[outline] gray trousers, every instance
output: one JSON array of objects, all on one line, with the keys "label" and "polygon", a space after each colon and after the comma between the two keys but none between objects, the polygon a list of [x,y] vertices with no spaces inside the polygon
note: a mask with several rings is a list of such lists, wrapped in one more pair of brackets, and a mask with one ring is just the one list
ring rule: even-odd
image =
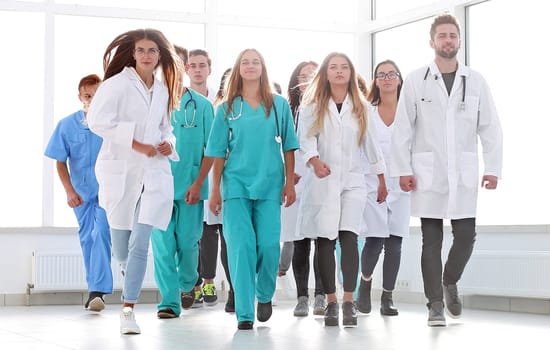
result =
[{"label": "gray trousers", "polygon": [[443,238],[443,219],[421,218],[422,244],[422,249],[421,264],[424,286],[425,295],[430,304],[439,301],[443,301],[443,292],[442,285],[455,284],[459,281],[466,265],[469,260],[473,250],[476,235],[475,228],[475,218],[456,219],[451,221],[453,240],[447,259],[444,270],[442,275],[442,263],[441,254]]}]

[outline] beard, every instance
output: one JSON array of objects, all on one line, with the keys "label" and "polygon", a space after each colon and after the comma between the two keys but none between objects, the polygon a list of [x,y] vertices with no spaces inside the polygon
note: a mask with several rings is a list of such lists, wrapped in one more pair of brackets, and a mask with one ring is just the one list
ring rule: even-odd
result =
[{"label": "beard", "polygon": [[443,48],[439,48],[435,51],[437,55],[443,58],[450,59],[451,59],[455,58],[459,50],[459,48],[454,48],[450,51],[445,51],[445,49]]}]

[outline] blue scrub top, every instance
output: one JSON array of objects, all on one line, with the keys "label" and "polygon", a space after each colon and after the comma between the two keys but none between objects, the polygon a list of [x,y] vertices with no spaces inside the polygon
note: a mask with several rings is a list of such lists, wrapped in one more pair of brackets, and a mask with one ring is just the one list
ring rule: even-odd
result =
[{"label": "blue scrub top", "polygon": [[102,139],[91,131],[85,123],[85,113],[81,110],[61,120],[57,125],[50,139],[45,151],[45,156],[61,162],[68,162],[71,182],[75,190],[82,198],[84,202],[97,198],[98,190],[98,183],[95,174],[95,165],[98,153],[102,143]]},{"label": "blue scrub top", "polygon": [[[210,101],[200,94],[188,88],[180,100],[180,109],[173,112],[171,117],[171,121],[173,128],[173,133],[176,138],[176,150],[180,157],[180,161],[170,161],[172,172],[174,179],[174,200],[184,200],[186,191],[191,185],[199,174],[208,138],[214,117],[214,113],[212,105]],[[208,199],[208,178],[206,177],[202,187],[200,199],[203,200]]]},{"label": "blue scrub top", "polygon": [[[238,198],[245,198],[255,200],[281,200],[282,190],[284,183],[284,165],[282,152],[298,149],[299,145],[295,131],[292,115],[287,101],[279,95],[274,95],[274,105],[267,119],[264,106],[260,104],[256,110],[240,97],[234,98],[232,113],[226,118],[227,102],[218,107],[210,135],[206,152],[207,157],[227,158],[222,176],[222,196],[223,200]],[[282,146],[275,139],[277,133],[275,108],[277,113]],[[240,118],[231,120],[240,113]]]}]

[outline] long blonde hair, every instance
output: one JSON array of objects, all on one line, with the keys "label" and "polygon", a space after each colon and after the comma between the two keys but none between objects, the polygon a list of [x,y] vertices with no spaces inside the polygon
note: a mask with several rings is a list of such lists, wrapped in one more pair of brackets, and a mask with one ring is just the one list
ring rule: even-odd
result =
[{"label": "long blonde hair", "polygon": [[329,110],[328,105],[331,98],[331,87],[329,82],[327,73],[329,64],[332,58],[337,57],[343,57],[348,63],[350,68],[351,74],[347,90],[353,105],[352,113],[357,119],[359,128],[358,143],[361,144],[365,136],[367,127],[367,113],[366,102],[358,87],[356,73],[354,66],[348,56],[343,53],[333,52],[324,59],[311,83],[308,87],[304,94],[303,103],[305,105],[316,104],[314,111],[315,120],[309,133],[311,135],[315,134],[323,130],[325,120],[325,116]]},{"label": "long blonde hair", "polygon": [[260,87],[261,103],[264,107],[266,112],[266,117],[269,117],[271,109],[273,105],[273,92],[268,76],[264,58],[256,49],[250,48],[244,50],[239,54],[231,71],[229,78],[228,77],[227,90],[223,102],[227,102],[226,118],[232,111],[233,103],[234,99],[242,95],[243,80],[240,74],[240,66],[243,55],[249,51],[253,51],[259,56],[262,67],[262,70],[260,80]]}]

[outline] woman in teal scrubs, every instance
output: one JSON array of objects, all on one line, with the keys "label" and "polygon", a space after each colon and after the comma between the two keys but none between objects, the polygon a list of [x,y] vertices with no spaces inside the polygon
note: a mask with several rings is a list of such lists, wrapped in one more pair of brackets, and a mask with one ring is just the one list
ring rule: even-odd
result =
[{"label": "woman in teal scrubs", "polygon": [[207,146],[206,156],[214,157],[213,184],[209,205],[212,212],[217,215],[221,210],[223,198],[223,224],[228,253],[229,268],[235,292],[235,309],[239,329],[252,329],[254,318],[254,298],[258,299],[257,320],[263,323],[270,318],[272,311],[271,300],[274,294],[279,260],[280,218],[280,205],[290,206],[295,200],[294,177],[294,150],[299,147],[289,106],[283,97],[273,94],[267,74],[264,59],[256,49],[246,49],[238,56],[229,79],[228,89],[223,103],[218,107]]}]

